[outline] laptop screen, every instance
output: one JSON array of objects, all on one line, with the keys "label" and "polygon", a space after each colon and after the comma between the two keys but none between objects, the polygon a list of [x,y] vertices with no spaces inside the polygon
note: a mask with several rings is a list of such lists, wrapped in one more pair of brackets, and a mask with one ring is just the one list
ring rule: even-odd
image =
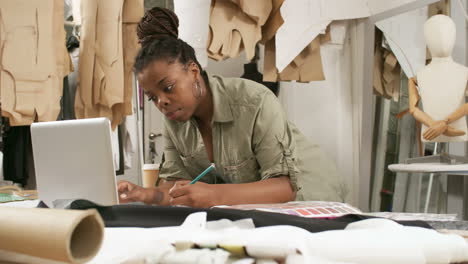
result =
[{"label": "laptop screen", "polygon": [[32,123],[31,132],[37,187],[39,199],[46,203],[49,207],[53,207],[53,201],[61,199],[86,199],[102,205],[112,205],[118,203],[115,172],[112,151],[110,121],[106,118],[87,119]]}]

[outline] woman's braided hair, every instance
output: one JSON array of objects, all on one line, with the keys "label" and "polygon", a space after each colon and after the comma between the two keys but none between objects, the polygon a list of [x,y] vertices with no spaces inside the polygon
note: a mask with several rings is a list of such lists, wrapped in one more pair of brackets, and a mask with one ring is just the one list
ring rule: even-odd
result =
[{"label": "woman's braided hair", "polygon": [[165,59],[170,63],[178,62],[185,66],[192,62],[196,63],[202,72],[202,68],[196,58],[194,49],[184,41],[178,38],[178,31],[179,21],[175,13],[168,9],[158,7],[154,7],[146,12],[140,21],[137,28],[137,35],[142,46],[135,59],[134,68],[134,72],[139,73],[146,67],[153,62],[159,59]]}]

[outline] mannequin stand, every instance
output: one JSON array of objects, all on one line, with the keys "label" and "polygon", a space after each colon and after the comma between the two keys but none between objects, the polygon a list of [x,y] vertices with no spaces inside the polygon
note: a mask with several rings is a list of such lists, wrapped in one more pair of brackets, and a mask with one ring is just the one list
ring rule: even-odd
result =
[{"label": "mannequin stand", "polygon": [[[405,164],[424,163],[432,163],[447,164],[451,165],[468,163],[468,157],[462,156],[453,155],[443,152],[441,154],[437,154],[437,150],[440,143],[436,142],[434,146],[434,152],[433,150],[434,155],[421,157],[411,158],[405,160]],[[428,188],[426,194],[426,199],[424,207],[424,213],[427,213],[430,201],[434,175],[436,173],[429,173],[429,179]],[[445,149],[445,144],[442,144],[442,149]],[[444,151],[446,150],[441,150]]]}]

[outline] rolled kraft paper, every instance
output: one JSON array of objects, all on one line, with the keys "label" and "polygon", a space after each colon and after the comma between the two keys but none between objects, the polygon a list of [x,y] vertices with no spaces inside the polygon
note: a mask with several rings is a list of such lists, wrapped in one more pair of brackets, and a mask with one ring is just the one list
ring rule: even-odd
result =
[{"label": "rolled kraft paper", "polygon": [[39,208],[16,208],[0,207],[0,249],[42,258],[70,263],[83,263],[89,260],[95,256],[100,248],[103,239],[104,227],[102,219],[96,210],[92,209],[83,211],[83,210],[41,209]]}]

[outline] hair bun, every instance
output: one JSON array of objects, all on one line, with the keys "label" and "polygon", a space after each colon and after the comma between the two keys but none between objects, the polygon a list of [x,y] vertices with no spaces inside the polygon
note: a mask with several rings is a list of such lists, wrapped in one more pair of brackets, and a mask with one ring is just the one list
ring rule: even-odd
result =
[{"label": "hair bun", "polygon": [[141,44],[144,45],[156,39],[160,39],[169,37],[178,38],[178,31],[179,21],[176,14],[172,11],[166,8],[154,7],[146,12],[140,21],[137,28],[137,35]]}]

